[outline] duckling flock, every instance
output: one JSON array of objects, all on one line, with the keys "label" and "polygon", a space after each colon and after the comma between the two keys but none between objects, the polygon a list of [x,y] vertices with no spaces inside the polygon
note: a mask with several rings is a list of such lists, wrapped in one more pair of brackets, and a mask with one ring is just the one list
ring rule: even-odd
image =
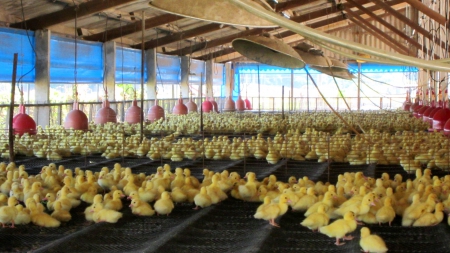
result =
[{"label": "duckling flock", "polygon": [[[273,174],[258,182],[255,172],[247,172],[243,178],[236,172],[203,170],[204,179],[200,182],[188,169],[176,168],[173,173],[169,164],[157,168],[155,173],[150,175],[134,174],[130,168],[115,164],[113,168],[103,167],[99,173],[77,168],[73,170],[52,163],[43,167],[39,175],[28,175],[23,165],[0,163],[0,221],[3,227],[10,223],[12,227],[31,223],[44,227],[57,227],[71,219],[71,209],[85,202],[91,204],[84,211],[86,221],[116,223],[123,215],[120,211],[125,208],[131,208],[132,214],[140,216],[169,215],[175,207],[175,203],[191,203],[195,209],[204,208],[218,203],[230,197],[244,201],[263,203],[255,211],[254,218],[268,220],[272,226],[280,226],[274,221],[289,210],[304,212],[305,218],[300,224],[312,230],[336,239],[336,245],[342,245],[341,239],[348,240],[353,238],[345,235],[356,229],[358,223],[390,225],[396,216],[402,216],[402,226],[435,226],[444,220],[444,211],[448,211],[450,207],[449,191],[450,187],[450,174],[440,179],[436,176],[432,177],[430,169],[416,169],[416,179],[403,181],[402,176],[398,173],[391,180],[388,173],[383,173],[381,178],[365,177],[362,172],[339,174],[337,184],[310,181],[307,176],[298,179],[291,175],[287,183],[279,181]],[[364,227],[361,231],[361,247],[372,252],[386,252],[387,248],[381,238],[371,234],[369,229]],[[125,196],[130,202],[128,207],[123,206]],[[450,217],[447,221],[450,226]]]},{"label": "duckling flock", "polygon": [[[38,134],[15,136],[14,152],[19,155],[32,156],[57,161],[73,155],[83,155],[100,154],[107,159],[122,157],[147,157],[152,160],[169,159],[173,161],[204,158],[218,160],[238,160],[250,157],[258,159],[266,159],[268,163],[275,164],[282,159],[290,159],[299,161],[308,160],[347,162],[353,165],[376,163],[381,165],[394,164],[401,165],[409,174],[422,167],[445,170],[450,168],[449,141],[446,136],[438,132],[428,133],[422,130],[427,129],[427,124],[402,112],[390,113],[347,113],[342,116],[356,128],[368,130],[352,137],[349,130],[333,115],[325,113],[302,113],[288,114],[284,120],[280,115],[264,114],[259,118],[254,114],[209,114],[205,116],[205,132],[239,134],[240,137],[230,137],[226,135],[220,135],[209,138],[197,138],[200,136],[180,137],[182,135],[198,133],[199,116],[195,114],[180,116],[169,116],[166,120],[146,125],[144,134],[171,133],[165,136],[139,139],[139,125],[119,124],[91,125],[88,132],[64,130],[60,125],[45,128],[38,127]],[[9,158],[9,149],[7,137],[3,134],[0,138],[0,151],[3,158]]]}]

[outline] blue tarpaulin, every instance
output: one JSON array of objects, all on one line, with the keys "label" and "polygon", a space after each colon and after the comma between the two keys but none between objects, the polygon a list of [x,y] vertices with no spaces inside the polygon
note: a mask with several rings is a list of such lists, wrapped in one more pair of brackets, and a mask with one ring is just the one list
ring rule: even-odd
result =
[{"label": "blue tarpaulin", "polygon": [[[75,77],[75,40],[52,35],[50,45],[50,81],[53,83],[74,83]],[[88,42],[77,40],[77,57],[76,78],[78,83],[103,83],[103,62],[102,43],[96,42]]]},{"label": "blue tarpaulin", "polygon": [[18,53],[17,80],[18,82],[19,78],[21,82],[34,82],[35,78],[34,64],[35,62],[35,54],[32,47],[36,46],[35,45],[34,32],[28,31],[28,36],[26,31],[22,30],[6,28],[0,28],[0,82],[11,82],[12,78],[13,63],[14,53]]},{"label": "blue tarpaulin", "polygon": [[[121,47],[116,47],[116,83],[138,84],[141,83],[141,54],[142,56],[141,50],[134,49]],[[144,69],[144,81],[148,80],[147,79],[147,74]]]},{"label": "blue tarpaulin", "polygon": [[176,56],[165,55],[161,54],[157,54],[157,61],[156,59],[157,67],[157,82],[160,84],[176,84],[180,83],[181,77],[180,73],[181,67],[180,57]]}]

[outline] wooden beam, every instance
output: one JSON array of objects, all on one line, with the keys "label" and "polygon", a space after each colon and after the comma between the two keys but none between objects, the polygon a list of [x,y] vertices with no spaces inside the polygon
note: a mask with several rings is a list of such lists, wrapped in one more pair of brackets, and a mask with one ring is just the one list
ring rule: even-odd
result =
[{"label": "wooden beam", "polygon": [[[180,40],[198,36],[206,33],[218,30],[225,26],[221,24],[212,23],[207,25],[195,28],[190,30],[184,31],[170,35],[160,38],[155,39],[145,42],[145,50],[169,44]],[[140,48],[142,43],[138,44],[136,44],[131,47],[137,48]]]},{"label": "wooden beam", "polygon": [[[353,0],[346,0],[348,5],[352,7],[355,7],[362,11],[369,16],[402,38],[412,45],[418,50],[423,50],[427,55],[432,53],[432,51],[427,49],[426,47],[422,48],[421,44],[416,41],[408,36],[386,21],[382,19],[376,15],[371,11],[370,11],[360,4]],[[439,58],[436,54],[435,57]]]},{"label": "wooden beam", "polygon": [[24,21],[12,24],[10,27],[15,28],[24,28],[32,30],[37,30],[45,28],[72,20],[74,20],[77,14],[77,18],[79,18],[106,10],[107,9],[135,1],[135,0],[94,0],[82,3],[76,6],[71,6],[62,10],[37,17]]},{"label": "wooden beam", "polygon": [[274,6],[275,12],[280,12],[291,9],[295,8],[312,3],[313,2],[318,2],[318,0],[293,0],[291,1],[279,3]]},{"label": "wooden beam", "polygon": [[421,2],[417,0],[405,0],[405,2],[406,2],[416,9],[420,11],[432,19],[436,21],[443,26],[447,27],[448,30],[449,28],[449,22],[445,17],[441,15],[437,12],[433,10]]},{"label": "wooden beam", "polygon": [[355,14],[354,12],[350,10],[350,8],[346,6],[345,11],[347,15],[348,15],[350,20],[374,36],[378,39],[391,47],[396,51],[403,54],[408,55],[409,55],[409,49],[402,45],[398,42],[394,40],[389,36],[366,20],[360,16]]},{"label": "wooden beam", "polygon": [[[431,41],[433,41],[433,37],[431,33],[417,24],[412,21],[408,18],[400,13],[399,13],[386,3],[380,0],[372,0],[373,3],[382,8],[389,13],[415,30],[426,38],[427,38]],[[434,40],[435,43],[441,46],[441,48],[446,49],[445,43],[441,41],[436,37]]]},{"label": "wooden beam", "polygon": [[[123,26],[115,28],[102,32],[82,37],[84,40],[105,42],[111,40],[137,32],[140,32],[142,28],[142,24],[141,20]],[[159,16],[151,18],[145,20],[145,30],[149,29],[168,23],[178,20],[183,19],[184,17],[171,14],[164,14]]]}]

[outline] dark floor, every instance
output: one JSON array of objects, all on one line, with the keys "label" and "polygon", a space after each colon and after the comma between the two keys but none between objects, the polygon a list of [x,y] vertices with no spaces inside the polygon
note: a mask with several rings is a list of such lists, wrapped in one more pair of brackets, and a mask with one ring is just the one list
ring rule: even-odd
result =
[{"label": "dark floor", "polygon": [[[169,216],[135,217],[128,208],[123,208],[124,217],[115,224],[100,223],[96,224],[86,224],[83,212],[87,205],[83,205],[72,211],[73,219],[57,228],[43,228],[33,225],[18,226],[16,229],[0,228],[0,252],[178,252],[214,253],[220,252],[360,252],[359,241],[359,227],[353,234],[356,238],[342,246],[335,246],[333,239],[319,233],[314,233],[298,224],[304,219],[303,213],[296,213],[289,211],[279,221],[281,228],[272,227],[265,221],[252,218],[259,203],[249,203],[231,198],[219,204],[196,211],[191,204],[178,205]],[[190,168],[194,176],[200,178],[203,167],[219,172],[223,170],[236,171],[243,175],[248,171],[255,171],[260,179],[272,173],[280,180],[286,181],[289,176],[308,176],[311,180],[336,182],[337,175],[346,171],[363,171],[366,176],[379,177],[382,172],[387,172],[392,176],[397,173],[401,173],[405,179],[415,175],[407,175],[400,166],[378,166],[374,165],[352,166],[345,164],[329,164],[310,161],[300,162],[281,160],[277,165],[271,165],[263,160],[247,159],[243,161],[218,161],[206,160],[170,162],[172,168],[179,167]],[[450,252],[450,229],[445,218],[443,223],[435,227],[415,228],[402,228],[400,219],[396,219],[392,227],[373,225],[369,225],[371,231],[383,237],[390,252]],[[112,167],[116,162],[132,168],[134,173],[141,172],[148,174],[155,172],[156,167],[167,162],[133,158],[108,160],[96,156],[91,157],[77,157],[58,162],[72,169],[77,166],[97,171],[104,166]],[[43,165],[50,163],[44,159],[17,157],[17,165],[25,164],[30,174],[38,173]],[[435,171],[435,175],[443,175],[447,172]]]}]

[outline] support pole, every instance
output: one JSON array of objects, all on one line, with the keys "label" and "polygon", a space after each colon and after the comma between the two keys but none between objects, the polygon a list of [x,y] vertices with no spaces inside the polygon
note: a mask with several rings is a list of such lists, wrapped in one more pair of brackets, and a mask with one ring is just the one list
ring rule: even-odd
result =
[{"label": "support pole", "polygon": [[9,158],[10,162],[14,162],[14,134],[13,123],[14,105],[14,101],[16,81],[17,71],[18,53],[14,53],[13,64],[12,80],[11,85],[11,96],[9,116]]},{"label": "support pole", "polygon": [[141,109],[140,128],[140,142],[142,143],[144,137],[143,132],[144,112],[144,74],[145,66],[144,68],[145,62],[145,47],[144,42],[145,22],[145,13],[146,12],[142,11],[142,21],[141,19],[142,24],[141,37],[142,35],[141,58],[141,101],[140,105]]},{"label": "support pole", "polygon": [[309,114],[310,109],[309,111],[309,79],[308,75],[306,75],[307,83],[307,111]]},{"label": "support pole", "polygon": [[361,74],[361,64],[362,63],[358,62],[358,81],[357,98],[357,110],[360,111],[360,90]]},{"label": "support pole", "polygon": [[289,102],[290,108],[289,108],[291,112],[293,109],[293,102],[294,98],[293,93],[295,92],[293,92],[294,76],[294,71],[295,70],[291,69],[291,86],[290,91],[291,89],[290,94],[290,104]]},{"label": "support pole", "polygon": [[203,98],[203,94],[202,90],[203,86],[203,72],[202,72],[200,77],[201,77],[200,87],[199,91],[200,103],[200,130],[203,135],[203,101],[202,103]]},{"label": "support pole", "polygon": [[284,118],[284,84],[282,87],[282,118],[284,121],[285,116]]},{"label": "support pole", "polygon": [[260,118],[261,114],[261,106],[260,97],[261,99],[260,90],[260,76],[259,63],[258,65],[258,115]]}]

